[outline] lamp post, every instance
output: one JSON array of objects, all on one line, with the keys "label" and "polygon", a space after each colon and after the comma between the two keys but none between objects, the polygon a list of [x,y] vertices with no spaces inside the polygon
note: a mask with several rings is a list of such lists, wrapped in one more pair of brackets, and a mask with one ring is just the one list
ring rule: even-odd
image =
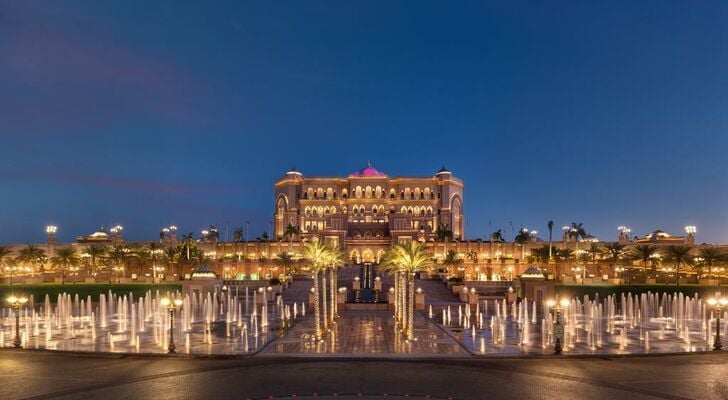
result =
[{"label": "lamp post", "polygon": [[168,354],[172,354],[176,352],[176,347],[174,343],[174,336],[173,332],[175,315],[178,308],[182,307],[183,301],[180,299],[176,298],[172,300],[166,297],[161,299],[161,304],[167,308],[169,314],[170,322],[169,339],[168,350]]},{"label": "lamp post", "polygon": [[16,348],[21,348],[21,342],[19,330],[19,320],[20,310],[23,305],[28,301],[28,298],[24,296],[18,296],[12,295],[6,299],[8,302],[15,311],[16,322],[15,329],[15,337],[12,345]]},{"label": "lamp post", "polygon": [[564,329],[563,325],[561,321],[561,313],[562,307],[568,307],[571,302],[567,299],[563,299],[559,301],[558,299],[554,300],[547,300],[548,307],[553,310],[555,315],[554,334],[555,340],[554,351],[554,355],[562,355],[562,342],[564,333]]},{"label": "lamp post", "polygon": [[714,343],[713,348],[714,351],[719,351],[722,349],[722,345],[720,337],[720,319],[722,308],[728,305],[728,298],[723,297],[719,295],[717,298],[714,297],[707,300],[708,304],[713,307],[716,315],[716,331]]}]

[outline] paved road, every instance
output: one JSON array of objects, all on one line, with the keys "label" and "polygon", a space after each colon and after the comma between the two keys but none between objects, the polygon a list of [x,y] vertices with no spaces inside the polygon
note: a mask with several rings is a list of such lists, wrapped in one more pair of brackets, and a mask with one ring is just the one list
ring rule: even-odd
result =
[{"label": "paved road", "polygon": [[426,398],[457,399],[728,399],[728,353],[719,354],[600,359],[528,359],[494,360],[461,359],[405,360],[396,361],[251,357],[235,359],[201,359],[154,357],[90,356],[45,352],[2,350],[0,354],[0,399],[245,399],[310,399],[369,399],[396,398],[408,394],[411,400]]}]

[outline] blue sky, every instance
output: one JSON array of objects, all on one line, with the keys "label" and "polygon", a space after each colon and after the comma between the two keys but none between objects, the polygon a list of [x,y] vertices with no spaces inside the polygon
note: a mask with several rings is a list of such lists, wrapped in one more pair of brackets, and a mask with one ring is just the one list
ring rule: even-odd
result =
[{"label": "blue sky", "polygon": [[63,241],[111,224],[123,224],[128,239],[154,239],[161,227],[171,224],[196,233],[210,224],[236,226],[251,221],[251,236],[266,229],[273,207],[273,182],[293,165],[307,175],[346,175],[369,162],[390,175],[430,175],[444,164],[465,181],[466,235],[482,238],[495,229],[525,226],[546,233],[546,222],[583,222],[588,231],[604,239],[615,238],[617,225],[627,224],[639,235],[658,228],[680,233],[685,224],[698,225],[698,241],[728,242],[728,133],[728,4],[719,1],[501,2],[342,2],[26,1],[0,1],[0,243],[42,241],[45,224],[58,224]]}]

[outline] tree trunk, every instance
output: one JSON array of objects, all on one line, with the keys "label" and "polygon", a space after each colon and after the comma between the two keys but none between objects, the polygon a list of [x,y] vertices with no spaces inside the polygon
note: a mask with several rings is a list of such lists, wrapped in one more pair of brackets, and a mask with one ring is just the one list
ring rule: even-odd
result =
[{"label": "tree trunk", "polygon": [[332,267],[330,271],[330,295],[331,299],[330,316],[330,321],[333,323],[336,313],[336,285],[334,276],[335,272],[335,268]]},{"label": "tree trunk", "polygon": [[396,328],[399,324],[399,318],[398,320],[399,314],[399,295],[398,297],[399,289],[399,274],[395,272],[394,277],[394,293],[393,293],[395,298],[394,305],[395,309],[394,312],[395,322],[395,326]]},{"label": "tree trunk", "polygon": [[316,340],[320,340],[322,336],[322,331],[320,321],[320,314],[319,293],[320,293],[318,285],[319,281],[318,276],[320,272],[316,271],[313,276],[314,281],[313,286],[315,290],[314,303],[314,309],[315,331]]},{"label": "tree trunk", "polygon": [[323,317],[322,321],[324,330],[328,325],[327,302],[326,281],[327,281],[326,276],[326,272],[325,268],[322,272],[322,277],[321,284],[322,286],[321,291],[322,299]]},{"label": "tree trunk", "polygon": [[414,282],[415,278],[415,273],[410,273],[408,277],[409,278],[408,287],[408,311],[407,334],[407,340],[414,340],[414,298],[415,286]]},{"label": "tree trunk", "polygon": [[678,288],[680,284],[679,280],[680,270],[680,262],[677,262],[676,265],[676,285]]},{"label": "tree trunk", "polygon": [[403,291],[401,275],[401,272],[397,272],[397,280],[398,284],[397,297],[397,317],[398,327],[400,330],[404,329],[405,323],[402,318],[403,314],[404,316],[402,307],[403,307],[402,295]]}]

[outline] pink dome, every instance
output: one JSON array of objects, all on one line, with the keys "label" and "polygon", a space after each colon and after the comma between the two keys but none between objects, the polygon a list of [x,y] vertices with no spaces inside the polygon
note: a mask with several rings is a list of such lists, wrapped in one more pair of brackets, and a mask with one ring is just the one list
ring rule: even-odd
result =
[{"label": "pink dome", "polygon": [[370,165],[372,164],[369,164],[364,168],[359,171],[351,175],[362,177],[375,177],[386,176],[386,175],[375,168]]}]

